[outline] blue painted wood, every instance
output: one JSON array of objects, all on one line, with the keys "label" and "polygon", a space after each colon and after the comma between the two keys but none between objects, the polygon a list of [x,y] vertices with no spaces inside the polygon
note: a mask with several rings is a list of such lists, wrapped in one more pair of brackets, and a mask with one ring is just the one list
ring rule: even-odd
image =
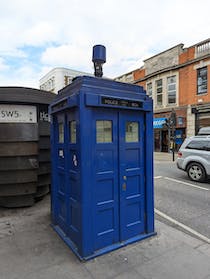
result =
[{"label": "blue painted wood", "polygon": [[[144,218],[145,208],[145,199],[144,164],[144,113],[131,111],[129,113],[126,111],[119,112],[119,161],[120,195],[120,214],[121,232],[121,236],[120,240],[123,241],[145,232],[145,222]],[[126,123],[134,123],[138,125],[138,140],[133,142],[126,142]],[[123,189],[123,184],[126,185],[126,189]]]},{"label": "blue painted wood", "polygon": [[[61,237],[80,259],[88,259],[118,248],[132,242],[140,240],[155,234],[154,227],[153,163],[153,130],[152,126],[153,120],[152,101],[145,93],[142,87],[99,78],[87,77],[79,77],[70,85],[60,91],[56,99],[50,106],[50,110],[52,118],[51,132],[52,152],[52,166],[53,170],[52,181],[52,197],[51,201],[52,213],[52,225]],[[106,142],[97,142],[97,121],[111,121],[112,130],[110,139]],[[134,121],[138,132],[137,140],[126,142],[126,126]],[[70,133],[71,121],[76,121],[76,142],[71,142]],[[59,143],[59,126],[62,122],[64,133],[64,141]],[[133,129],[131,123],[129,129]]]}]

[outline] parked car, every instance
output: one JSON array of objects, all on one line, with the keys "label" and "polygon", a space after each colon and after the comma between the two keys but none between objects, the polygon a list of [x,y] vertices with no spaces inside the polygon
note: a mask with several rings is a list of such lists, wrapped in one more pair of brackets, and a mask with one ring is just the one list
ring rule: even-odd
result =
[{"label": "parked car", "polygon": [[201,182],[205,181],[206,179],[210,178],[210,135],[197,135],[199,136],[195,136],[187,138],[185,140],[181,146],[178,152],[178,156],[176,162],[178,168],[184,171],[186,171],[190,179],[194,181]]},{"label": "parked car", "polygon": [[203,127],[199,129],[198,135],[210,135],[210,127]]}]

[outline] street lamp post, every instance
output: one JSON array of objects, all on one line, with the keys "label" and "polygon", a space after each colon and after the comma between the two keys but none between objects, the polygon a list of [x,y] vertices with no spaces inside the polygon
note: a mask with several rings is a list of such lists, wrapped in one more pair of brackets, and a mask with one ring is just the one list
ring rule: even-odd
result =
[{"label": "street lamp post", "polygon": [[171,152],[172,150],[173,162],[175,159],[175,146],[176,132],[175,134],[176,128],[176,113],[174,109],[172,109],[171,113],[168,119],[166,119],[166,124],[165,122],[164,126],[167,127],[169,136],[170,143],[170,147],[169,145]]},{"label": "street lamp post", "polygon": [[174,162],[175,158],[175,139],[176,123],[176,113],[174,109],[173,108],[169,119],[169,126],[171,130],[170,140],[173,159]]}]

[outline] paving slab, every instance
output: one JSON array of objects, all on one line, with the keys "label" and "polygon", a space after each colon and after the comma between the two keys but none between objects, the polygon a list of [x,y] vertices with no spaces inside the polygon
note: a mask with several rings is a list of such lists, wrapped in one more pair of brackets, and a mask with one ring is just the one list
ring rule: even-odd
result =
[{"label": "paving slab", "polygon": [[155,258],[150,261],[146,263],[136,267],[136,270],[141,274],[147,279],[159,279],[166,278],[175,279],[179,278],[188,279],[205,279],[210,273],[210,263],[209,259],[203,254],[189,246],[184,244],[174,249],[169,251],[163,255],[157,258]]},{"label": "paving slab", "polygon": [[201,279],[210,279],[210,245],[170,226],[159,221],[156,221],[156,227],[157,235],[139,242],[137,242],[86,262],[81,262],[65,244],[51,227],[50,212],[50,197],[49,195],[33,207],[11,210],[0,209],[0,279],[85,279],[122,279],[126,278],[133,279],[170,279],[176,278],[183,279],[192,278]]}]

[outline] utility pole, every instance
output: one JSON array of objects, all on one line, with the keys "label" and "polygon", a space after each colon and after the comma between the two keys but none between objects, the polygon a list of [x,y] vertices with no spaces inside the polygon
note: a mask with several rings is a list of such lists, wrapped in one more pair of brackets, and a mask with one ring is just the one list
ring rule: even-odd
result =
[{"label": "utility pole", "polygon": [[170,137],[170,146],[172,151],[173,161],[175,160],[175,139],[176,123],[176,113],[174,109],[173,108],[169,119],[169,125],[171,130]]},{"label": "utility pole", "polygon": [[176,128],[176,113],[174,109],[172,109],[171,113],[168,119],[166,119],[166,123],[164,125],[168,130],[169,139],[170,143],[170,149],[172,152],[173,157],[172,157],[174,162],[175,158],[175,148],[176,132],[175,134]]}]

